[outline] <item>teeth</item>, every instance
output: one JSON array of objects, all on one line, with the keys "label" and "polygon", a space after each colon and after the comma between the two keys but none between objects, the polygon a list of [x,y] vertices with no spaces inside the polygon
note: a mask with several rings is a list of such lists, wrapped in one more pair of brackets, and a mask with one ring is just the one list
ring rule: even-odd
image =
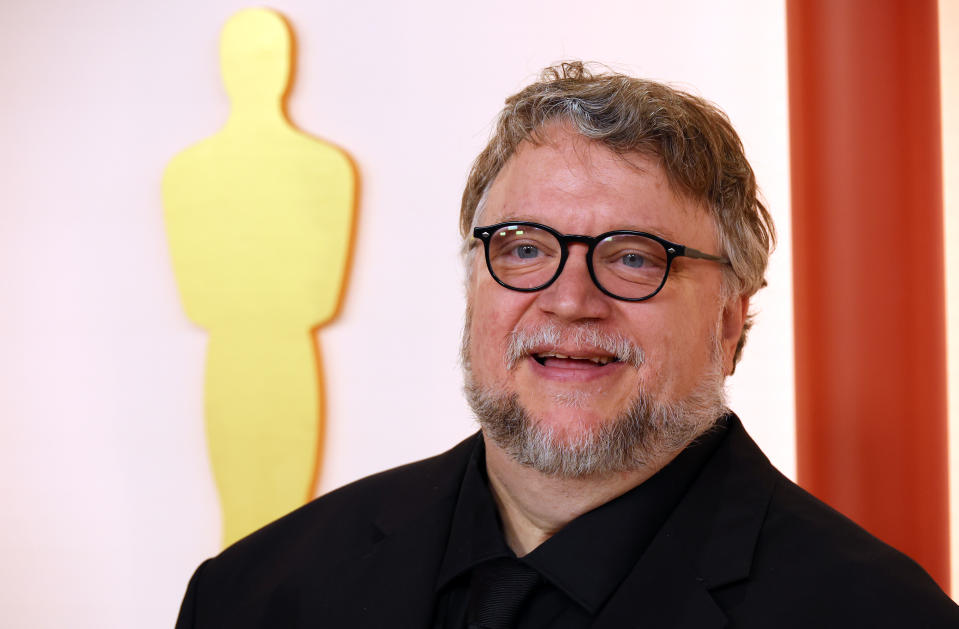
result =
[{"label": "teeth", "polygon": [[541,359],[552,358],[580,360],[588,360],[598,365],[603,366],[618,359],[614,357],[579,356],[569,356],[557,353],[545,352],[536,355]]}]

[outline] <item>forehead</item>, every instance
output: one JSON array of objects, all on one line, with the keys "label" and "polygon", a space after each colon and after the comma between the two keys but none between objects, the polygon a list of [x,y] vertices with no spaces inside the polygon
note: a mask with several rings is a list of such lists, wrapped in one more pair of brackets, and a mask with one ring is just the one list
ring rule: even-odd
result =
[{"label": "forehead", "polygon": [[[640,153],[618,154],[599,142],[584,137],[566,125],[557,123],[543,129],[537,136],[537,143],[523,142],[496,177],[488,193],[480,224],[514,220],[526,220],[544,223],[565,232],[592,235],[615,229],[639,229],[697,247],[712,244],[714,227],[712,218],[701,205],[674,190],[657,159]],[[707,242],[686,242],[694,237],[699,241],[702,236]]]}]

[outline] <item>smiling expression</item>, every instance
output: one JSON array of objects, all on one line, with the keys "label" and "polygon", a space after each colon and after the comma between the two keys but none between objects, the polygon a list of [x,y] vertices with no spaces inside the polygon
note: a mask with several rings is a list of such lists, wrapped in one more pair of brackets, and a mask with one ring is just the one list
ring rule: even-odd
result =
[{"label": "smiling expression", "polygon": [[[572,440],[621,414],[641,390],[661,401],[679,401],[694,391],[703,374],[713,367],[718,339],[724,372],[729,372],[746,302],[741,298],[734,307],[724,307],[721,297],[721,265],[712,262],[679,257],[674,261],[665,286],[653,299],[641,302],[620,301],[602,293],[590,278],[585,261],[586,244],[572,243],[564,270],[551,286],[536,292],[517,292],[498,285],[486,270],[481,248],[472,256],[469,285],[470,316],[468,357],[471,376],[476,385],[502,396],[513,396],[535,421]],[[478,220],[483,226],[506,221],[529,221],[544,224],[566,234],[594,235],[620,229],[640,230],[710,253],[719,253],[714,220],[699,204],[673,191],[662,168],[650,157],[634,153],[622,156],[573,132],[567,125],[555,123],[541,130],[539,145],[523,142],[493,182]]]}]

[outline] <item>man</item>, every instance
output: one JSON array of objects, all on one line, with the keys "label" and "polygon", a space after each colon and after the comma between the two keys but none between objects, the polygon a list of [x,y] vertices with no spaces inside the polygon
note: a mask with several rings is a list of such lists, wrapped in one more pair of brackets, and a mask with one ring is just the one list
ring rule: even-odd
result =
[{"label": "man", "polygon": [[461,218],[468,274],[467,321],[462,349],[467,394],[483,432],[438,457],[372,476],[327,495],[236,544],[197,569],[184,601],[177,627],[654,627],[959,626],[959,610],[916,564],[808,495],[773,469],[723,403],[723,380],[735,368],[749,324],[749,299],[761,286],[774,231],[737,136],[723,113],[702,100],[655,83],[613,74],[593,76],[576,62],[545,70],[541,80],[508,99],[491,142],[475,162],[463,198]]}]

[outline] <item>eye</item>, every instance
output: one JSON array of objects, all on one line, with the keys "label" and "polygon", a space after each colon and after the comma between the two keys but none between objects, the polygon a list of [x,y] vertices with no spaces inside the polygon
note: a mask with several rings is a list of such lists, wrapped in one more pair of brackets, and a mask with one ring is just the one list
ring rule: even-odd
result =
[{"label": "eye", "polygon": [[561,256],[561,246],[552,233],[530,225],[505,225],[492,234],[488,242],[488,251],[489,259],[502,279],[507,270],[526,273],[534,269],[539,269],[548,264],[558,264]]},{"label": "eye", "polygon": [[628,253],[622,256],[621,261],[623,265],[633,268],[641,268],[647,264],[647,261],[645,257],[637,253]]},{"label": "eye", "polygon": [[514,252],[517,257],[521,259],[531,259],[537,257],[540,253],[539,249],[534,245],[526,244],[516,247]]}]

